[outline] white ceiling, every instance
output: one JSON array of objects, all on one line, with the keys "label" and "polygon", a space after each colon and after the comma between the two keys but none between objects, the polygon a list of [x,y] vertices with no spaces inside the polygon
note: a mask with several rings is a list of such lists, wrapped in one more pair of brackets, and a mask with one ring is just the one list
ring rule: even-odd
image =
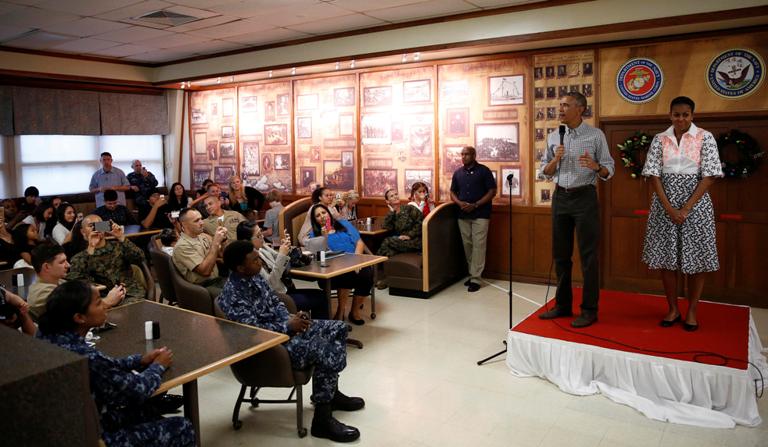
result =
[{"label": "white ceiling", "polygon": [[[359,29],[535,2],[539,0],[236,0],[0,0],[0,46],[58,53],[92,56],[144,63],[164,63],[186,58]],[[172,26],[137,20],[138,16],[161,10],[192,16],[199,19],[179,26]]]}]

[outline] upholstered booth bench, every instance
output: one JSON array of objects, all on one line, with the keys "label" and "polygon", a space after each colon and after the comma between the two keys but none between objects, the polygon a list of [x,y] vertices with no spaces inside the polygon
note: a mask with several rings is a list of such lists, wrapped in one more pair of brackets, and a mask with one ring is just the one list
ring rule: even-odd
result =
[{"label": "upholstered booth bench", "polygon": [[467,265],[457,221],[459,210],[458,206],[452,203],[443,203],[435,208],[422,222],[422,253],[415,252],[396,254],[383,264],[390,295],[428,298],[448,286],[467,275]]}]

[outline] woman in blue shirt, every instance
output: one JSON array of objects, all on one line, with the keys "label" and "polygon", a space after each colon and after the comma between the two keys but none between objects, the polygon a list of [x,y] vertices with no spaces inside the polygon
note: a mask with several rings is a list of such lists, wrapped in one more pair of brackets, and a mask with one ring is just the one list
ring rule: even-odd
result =
[{"label": "woman in blue shirt", "polygon": [[[322,204],[316,204],[311,209],[311,237],[327,236],[327,245],[329,250],[350,253],[363,254],[365,246],[361,239],[358,231],[347,220],[336,220],[326,206]],[[370,295],[373,282],[373,271],[369,266],[358,271],[350,272],[332,279],[331,284],[333,288],[338,289],[338,305],[334,319],[343,321],[346,305],[351,289],[354,289],[351,309],[349,315],[349,321],[357,325],[363,325],[364,321],[360,316],[360,311],[363,305],[363,300]]]}]

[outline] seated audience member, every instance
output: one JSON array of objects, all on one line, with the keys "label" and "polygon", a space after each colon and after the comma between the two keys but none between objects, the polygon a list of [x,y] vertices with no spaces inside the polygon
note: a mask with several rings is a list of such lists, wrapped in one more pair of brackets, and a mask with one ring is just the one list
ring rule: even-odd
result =
[{"label": "seated audience member", "polygon": [[8,230],[12,229],[27,216],[19,212],[16,200],[9,198],[3,200],[0,204],[4,210],[4,214],[5,224]]},{"label": "seated audience member", "polygon": [[55,211],[52,204],[46,201],[39,204],[32,213],[22,220],[22,223],[34,225],[37,227],[39,241],[51,236],[51,234],[56,222]]},{"label": "seated audience member", "polygon": [[206,178],[202,183],[200,188],[195,191],[195,200],[200,199],[200,201],[203,200],[207,193],[207,189],[208,185],[212,184],[213,180],[209,178]]},{"label": "seated audience member", "polygon": [[64,203],[61,197],[59,196],[54,196],[48,201],[50,201],[56,211],[58,211],[59,206],[63,203]]},{"label": "seated audience member", "polygon": [[272,244],[279,244],[281,239],[278,231],[279,223],[278,217],[280,212],[283,208],[282,201],[282,196],[280,192],[273,189],[266,195],[266,200],[271,208],[265,213],[264,230],[262,233],[267,241]]},{"label": "seated audience member", "polygon": [[377,254],[383,256],[393,256],[398,253],[420,251],[421,249],[421,240],[423,215],[421,210],[417,207],[409,204],[401,206],[397,190],[391,189],[385,192],[385,199],[390,210],[385,218],[382,228],[393,232],[393,235],[387,237],[383,240]]},{"label": "seated audience member", "polygon": [[284,344],[294,368],[301,369],[314,365],[312,385],[313,389],[311,399],[316,404],[310,433],[316,437],[330,439],[337,442],[350,442],[359,438],[359,430],[341,423],[332,416],[332,410],[355,411],[364,407],[363,398],[345,396],[338,388],[338,376],[346,365],[346,350],[347,326],[341,321],[311,320],[307,314],[300,312],[294,315],[289,314],[284,304],[275,294],[259,273],[262,267],[259,256],[249,241],[235,241],[224,250],[224,260],[231,273],[218,300],[218,306],[232,321],[290,335],[290,340]]},{"label": "seated audience member", "polygon": [[236,176],[232,176],[229,180],[229,208],[242,214],[247,220],[254,221],[257,219],[257,214],[262,208],[265,202],[265,196],[259,191],[252,187],[244,185],[240,177]]},{"label": "seated audience member", "polygon": [[[70,271],[65,279],[70,280],[83,280],[103,285],[109,290],[118,285],[124,285],[126,290],[125,304],[145,298],[146,292],[139,281],[135,278],[131,269],[126,267],[132,264],[141,265],[145,258],[142,250],[126,238],[120,225],[113,223],[111,231],[106,233],[95,230],[95,223],[103,221],[96,215],[88,215],[83,219],[81,227],[82,236],[88,244],[85,250],[78,253],[71,259]],[[114,236],[115,240],[107,240],[105,236]]]},{"label": "seated audience member", "polygon": [[34,336],[37,329],[29,314],[29,305],[22,298],[0,286],[0,324],[15,330],[19,330],[26,335]]},{"label": "seated audience member", "polygon": [[158,182],[154,175],[143,166],[139,159],[132,161],[132,172],[127,175],[127,179],[130,185],[130,189],[134,192],[134,200],[138,209],[147,213],[149,206],[149,197],[158,185]]},{"label": "seated audience member", "polygon": [[132,212],[125,206],[118,203],[118,195],[116,191],[108,189],[103,192],[104,201],[104,205],[95,209],[92,214],[99,216],[104,221],[111,221],[116,224],[121,226],[128,225],[138,225],[138,223],[134,217]]},{"label": "seated audience member", "polygon": [[139,217],[143,228],[150,229],[173,228],[173,225],[169,218],[170,208],[167,203],[167,198],[156,191],[149,195],[149,197],[145,207],[141,209]]},{"label": "seated audience member", "polygon": [[[336,220],[340,219],[340,216],[334,205],[335,201],[335,194],[327,188],[323,187],[318,187],[311,193],[311,201],[313,205],[320,204],[325,206]],[[306,246],[312,226],[312,220],[311,215],[312,207],[306,215],[305,220],[299,232],[298,241],[301,245]]]},{"label": "seated audience member", "polygon": [[193,446],[195,441],[194,431],[189,420],[182,417],[162,418],[157,399],[151,397],[162,382],[162,375],[172,363],[173,354],[168,348],[162,347],[149,352],[116,359],[102,353],[97,348],[86,343],[85,337],[90,329],[103,325],[107,321],[106,309],[96,289],[85,281],[69,281],[54,289],[46,306],[46,311],[40,321],[38,337],[51,343],[80,355],[87,357],[90,379],[90,387],[99,417],[102,438],[107,446]]},{"label": "seated audience member", "polygon": [[20,258],[14,266],[14,268],[25,267],[32,268],[31,250],[38,244],[38,231],[36,226],[25,223],[20,223],[12,232],[13,242],[17,253]]},{"label": "seated audience member", "polygon": [[171,186],[169,191],[168,206],[169,212],[174,211],[180,211],[190,206],[189,202],[189,198],[184,187],[181,183],[177,182]]},{"label": "seated audience member", "polygon": [[226,279],[220,277],[217,265],[217,259],[221,256],[223,244],[227,237],[227,231],[225,227],[219,227],[212,237],[204,233],[203,229],[204,223],[200,214],[196,209],[188,208],[181,212],[179,219],[182,231],[173,252],[173,263],[184,278],[189,282],[205,287],[213,298],[218,297]]},{"label": "seated audience member", "polygon": [[169,256],[173,256],[173,251],[175,246],[178,241],[179,237],[175,230],[170,228],[165,228],[159,235],[158,239],[160,242],[160,249]]},{"label": "seated audience member", "polygon": [[30,186],[25,189],[24,194],[24,200],[19,208],[19,212],[23,213],[23,217],[32,214],[37,207],[41,202],[39,189],[34,186]]},{"label": "seated audience member", "polygon": [[[311,237],[323,236],[327,237],[328,250],[360,254],[364,252],[365,246],[356,228],[346,220],[336,220],[325,205],[317,204],[311,209],[312,215],[312,229],[310,233]],[[349,321],[357,325],[364,325],[364,320],[359,316],[365,297],[370,296],[373,280],[373,271],[370,266],[356,271],[350,272],[333,278],[330,285],[338,291],[338,306],[334,318],[336,320],[344,320],[346,304],[351,290],[354,287],[354,292],[349,316]]]},{"label": "seated audience member", "polygon": [[409,205],[415,206],[417,208],[421,211],[425,218],[431,211],[435,209],[436,205],[431,199],[427,185],[423,182],[415,182],[411,188],[411,192]]},{"label": "seated audience member", "polygon": [[222,209],[220,198],[214,195],[205,198],[204,202],[208,216],[204,221],[204,229],[205,233],[212,236],[217,230],[217,228],[222,227],[226,228],[228,241],[233,241],[237,239],[236,229],[239,223],[246,221],[242,214],[236,211],[226,210]]},{"label": "seated audience member", "polygon": [[286,234],[282,240],[278,250],[273,249],[269,244],[265,244],[263,234],[256,224],[249,222],[241,222],[237,228],[237,239],[251,242],[259,254],[263,267],[260,273],[274,291],[287,294],[293,299],[298,309],[310,312],[313,317],[320,319],[328,319],[328,304],[325,292],[317,288],[297,289],[288,275],[288,269],[290,261],[289,252],[291,248],[290,236]]},{"label": "seated audience member", "polygon": [[72,236],[72,231],[77,219],[75,207],[68,203],[63,203],[57,210],[56,214],[57,216],[57,222],[52,231],[52,237],[58,244],[62,245],[70,241]]},{"label": "seated audience member", "polygon": [[[34,320],[38,321],[44,312],[49,295],[57,286],[63,282],[68,272],[70,265],[67,260],[63,247],[48,241],[41,243],[32,250],[32,264],[37,274],[36,282],[29,287],[27,298],[29,305],[29,313]],[[107,295],[104,299],[104,303],[107,308],[112,307],[122,302],[125,295],[125,287],[117,284]]]},{"label": "seated audience member", "polygon": [[337,205],[340,217],[345,219],[349,221],[354,221],[358,219],[357,206],[360,199],[359,195],[355,190],[350,190],[342,195],[342,202]]},{"label": "seated audience member", "polygon": [[0,260],[10,265],[5,265],[0,268],[8,268],[14,264],[19,258],[18,252],[14,243],[13,236],[6,226],[4,216],[0,213]]}]

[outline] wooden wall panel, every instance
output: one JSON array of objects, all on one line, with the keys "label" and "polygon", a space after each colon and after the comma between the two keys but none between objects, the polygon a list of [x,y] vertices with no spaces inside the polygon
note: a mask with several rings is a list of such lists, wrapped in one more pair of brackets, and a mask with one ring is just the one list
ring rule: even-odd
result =
[{"label": "wooden wall panel", "polygon": [[[664,115],[668,114],[668,104],[675,96],[684,95],[692,97],[697,103],[697,112],[725,112],[730,113],[742,111],[768,110],[768,83],[764,82],[749,97],[738,100],[724,99],[712,92],[708,86],[706,78],[706,72],[710,62],[722,52],[735,48],[748,48],[758,52],[765,61],[768,56],[768,32],[757,32],[746,35],[722,36],[601,49],[599,54],[600,68],[600,98],[599,107],[601,119],[615,116]],[[636,105],[623,100],[619,95],[616,86],[616,76],[619,69],[627,60],[637,57],[646,57],[655,60],[661,67],[664,77],[664,84],[661,91],[655,99],[644,104]]]}]

